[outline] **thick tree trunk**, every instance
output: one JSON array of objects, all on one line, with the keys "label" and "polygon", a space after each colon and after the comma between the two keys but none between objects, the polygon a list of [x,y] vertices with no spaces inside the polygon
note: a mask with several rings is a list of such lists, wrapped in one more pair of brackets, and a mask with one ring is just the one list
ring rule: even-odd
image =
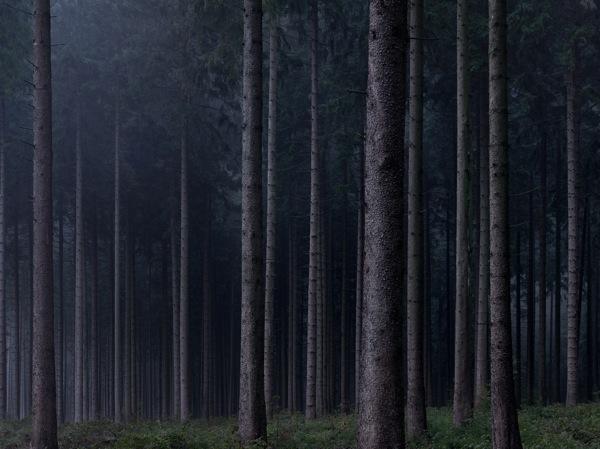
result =
[{"label": "thick tree trunk", "polygon": [[489,0],[489,91],[490,147],[489,156],[490,178],[490,285],[491,367],[492,444],[494,449],[521,449],[521,444],[514,391],[511,341],[509,235],[508,206],[508,117],[507,80],[507,23],[506,0]]},{"label": "thick tree trunk", "polygon": [[6,175],[5,164],[5,108],[4,99],[0,97],[0,420],[6,419],[7,409],[7,363],[6,344],[7,340],[6,321],[6,314],[7,310],[6,303],[5,278],[6,280],[5,269],[5,176]]},{"label": "thick tree trunk", "polygon": [[75,413],[74,419],[75,423],[81,423],[84,419],[84,406],[83,402],[84,392],[84,340],[85,336],[84,331],[84,255],[83,222],[82,169],[81,124],[79,105],[77,105],[76,110],[75,177],[75,296],[75,324],[74,347],[75,367],[74,371]]},{"label": "thick tree trunk", "polygon": [[554,401],[561,402],[561,310],[561,298],[562,282],[561,259],[561,193],[561,172],[560,168],[561,150],[561,146],[557,144],[556,155],[556,170],[555,175],[556,179],[555,206],[555,268],[554,291],[554,308],[553,351],[553,397]]},{"label": "thick tree trunk", "polygon": [[262,2],[258,0],[244,0],[243,98],[242,107],[243,118],[242,167],[242,265],[240,386],[239,409],[239,431],[242,444],[247,445],[252,441],[266,437],[266,414],[264,396],[264,274],[262,250],[262,177],[261,173],[262,159],[261,149],[262,139]]},{"label": "thick tree trunk", "polygon": [[33,6],[33,108],[33,135],[34,139],[33,166],[33,346],[32,400],[33,412],[31,449],[57,449],[56,389],[54,347],[53,266],[52,174],[53,164],[52,139],[51,43],[51,33],[50,4],[49,0],[34,0]]},{"label": "thick tree trunk", "polygon": [[527,328],[526,341],[527,363],[527,401],[530,405],[534,403],[535,367],[535,357],[534,353],[535,339],[535,244],[534,223],[533,202],[534,176],[531,174],[529,190],[528,221],[528,263],[527,286]]},{"label": "thick tree trunk", "polygon": [[423,212],[423,47],[423,0],[411,0],[409,19],[410,53],[409,109],[408,204],[407,280],[407,395],[406,403],[407,433],[409,438],[419,437],[427,428],[426,412],[424,361],[424,247]]},{"label": "thick tree trunk", "polygon": [[114,258],[113,268],[114,272],[113,277],[114,284],[113,291],[114,298],[113,302],[114,322],[114,351],[113,355],[114,359],[114,396],[113,400],[114,414],[114,420],[118,423],[122,422],[122,368],[121,361],[122,357],[121,352],[122,347],[121,340],[121,302],[120,279],[120,105],[118,97],[115,109],[115,124],[114,137],[115,141],[114,170],[114,248],[113,256]]},{"label": "thick tree trunk", "polygon": [[546,137],[544,134],[542,143],[540,159],[541,205],[539,224],[539,292],[538,315],[538,337],[537,341],[538,373],[538,397],[539,401],[542,405],[546,403],[546,317],[547,290],[546,285],[546,220],[547,198],[547,144]]},{"label": "thick tree trunk", "polygon": [[273,329],[274,299],[276,264],[276,243],[277,239],[276,214],[276,195],[277,191],[276,164],[277,104],[277,90],[279,58],[278,53],[278,24],[275,18],[271,18],[270,34],[269,65],[268,135],[267,150],[268,156],[267,195],[267,220],[266,253],[265,306],[265,345],[264,352],[265,400],[267,417],[272,419],[273,409],[272,397],[273,391]]},{"label": "thick tree trunk", "polygon": [[191,372],[189,360],[189,292],[188,288],[189,266],[189,234],[188,201],[188,179],[187,168],[188,164],[186,134],[186,126],[184,122],[182,129],[180,152],[181,163],[180,172],[180,294],[180,316],[179,320],[180,330],[179,336],[180,366],[180,420],[183,422],[190,420],[190,405],[191,399],[190,378]]},{"label": "thick tree trunk", "polygon": [[305,415],[307,419],[315,419],[317,412],[316,396],[317,386],[317,310],[318,304],[319,284],[320,248],[319,228],[320,202],[320,157],[318,141],[318,111],[317,57],[318,35],[318,0],[311,0],[310,24],[311,84],[310,100],[311,104],[311,171],[309,250],[308,300],[307,323],[307,343]]},{"label": "thick tree trunk", "polygon": [[365,159],[365,243],[364,292],[360,386],[357,444],[357,449],[399,449],[405,446],[404,427],[403,358],[402,305],[397,296],[402,287],[403,213],[402,201],[403,195],[403,152],[405,108],[405,61],[407,1],[384,2],[372,0],[370,4],[370,25],[368,59],[369,63],[367,97],[367,139]]},{"label": "thick tree trunk", "polygon": [[459,0],[457,6],[457,164],[456,223],[456,245],[455,336],[453,422],[455,426],[461,426],[472,414],[469,356],[469,329],[468,280],[469,276],[468,219],[469,159],[471,132],[470,134],[469,102],[468,11],[467,0]]},{"label": "thick tree trunk", "polygon": [[477,324],[475,368],[475,380],[474,403],[475,407],[480,407],[485,401],[487,397],[488,369],[488,329],[489,291],[490,287],[489,280],[490,269],[489,262],[490,253],[489,200],[489,145],[488,126],[489,122],[488,111],[487,79],[481,83],[480,102],[480,143],[479,147],[480,153],[480,175],[479,190],[480,194],[479,217],[479,252],[477,314]]},{"label": "thick tree trunk", "polygon": [[580,311],[579,296],[579,291],[581,287],[579,283],[579,254],[580,234],[578,178],[579,174],[578,125],[578,106],[576,76],[576,60],[575,49],[572,49],[572,59],[567,82],[567,182],[568,196],[567,200],[568,212],[568,253],[567,332],[567,382],[566,405],[576,405],[578,398],[578,380]]}]

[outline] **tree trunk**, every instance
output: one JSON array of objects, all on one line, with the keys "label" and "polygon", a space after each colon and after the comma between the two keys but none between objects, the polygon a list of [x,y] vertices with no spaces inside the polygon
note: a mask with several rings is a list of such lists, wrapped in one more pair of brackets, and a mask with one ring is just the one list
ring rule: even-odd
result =
[{"label": "tree trunk", "polygon": [[64,422],[65,401],[64,400],[64,352],[64,317],[65,313],[64,276],[64,210],[62,193],[59,198],[59,202],[58,207],[59,211],[58,224],[58,272],[57,276],[59,285],[57,299],[58,304],[57,311],[57,323],[55,347],[56,390],[57,404],[57,422],[60,424]]},{"label": "tree trunk", "polygon": [[209,192],[206,216],[206,228],[204,237],[203,260],[203,311],[202,315],[203,321],[203,349],[202,353],[203,359],[202,365],[203,369],[202,384],[202,417],[207,420],[210,418],[211,410],[211,390],[215,390],[215,385],[211,385],[211,365],[213,347],[212,332],[212,308],[211,285],[211,262],[210,258],[211,224],[210,218],[211,210]]},{"label": "tree trunk", "polygon": [[567,82],[567,178],[568,196],[567,200],[568,210],[568,260],[567,325],[567,382],[566,405],[575,405],[578,399],[578,395],[579,329],[580,310],[579,297],[580,286],[579,281],[579,251],[580,237],[578,180],[579,175],[578,120],[578,106],[576,76],[576,51],[573,47],[571,55],[572,59]]},{"label": "tree trunk", "polygon": [[546,402],[546,306],[547,299],[546,278],[546,220],[547,198],[547,172],[546,168],[547,160],[547,144],[546,137],[544,134],[542,143],[540,159],[541,205],[539,224],[539,282],[538,325],[537,353],[538,359],[538,396],[540,404],[544,405]]},{"label": "tree trunk", "polygon": [[[479,218],[479,250],[477,320],[476,352],[474,404],[476,408],[481,407],[487,397],[488,369],[488,329],[489,291],[490,287],[489,280],[490,271],[489,260],[490,255],[489,200],[489,174],[488,99],[486,81],[481,81],[480,104],[480,176],[479,189],[480,193]],[[481,79],[485,79],[485,72]]]},{"label": "tree trunk", "polygon": [[593,376],[594,372],[593,361],[594,356],[593,349],[593,324],[592,320],[593,314],[593,299],[594,293],[593,288],[593,259],[591,229],[591,222],[588,214],[587,228],[588,226],[587,240],[586,244],[588,249],[587,252],[587,265],[586,269],[587,273],[586,310],[586,398],[589,402],[593,400]]},{"label": "tree trunk", "polygon": [[239,431],[242,444],[247,445],[252,441],[266,437],[266,414],[264,397],[264,291],[262,245],[262,156],[261,152],[262,138],[262,2],[258,0],[244,0],[243,100],[242,105],[243,120],[242,193],[242,266],[240,380],[239,415]]},{"label": "tree trunk", "polygon": [[553,346],[553,399],[559,403],[561,400],[561,289],[562,285],[561,264],[561,187],[561,177],[560,162],[561,156],[560,145],[557,145],[556,156],[556,170],[555,217],[555,269],[554,292],[554,323]]},{"label": "tree trunk", "polygon": [[114,182],[114,260],[113,268],[114,272],[113,278],[114,284],[113,290],[114,298],[113,310],[114,314],[114,396],[114,420],[118,423],[122,422],[122,393],[121,338],[121,303],[120,280],[120,102],[118,96],[115,111],[115,129]]},{"label": "tree trunk", "polygon": [[96,202],[96,198],[94,197],[92,224],[91,261],[91,283],[90,306],[90,402],[90,420],[94,421],[98,419],[99,415],[99,403],[98,399],[99,393],[99,381],[98,370],[99,366],[98,359],[98,346],[99,342],[98,335],[98,241],[98,223]]},{"label": "tree trunk", "polygon": [[7,309],[6,304],[5,277],[5,175],[6,177],[5,162],[5,109],[4,98],[0,98],[0,420],[6,419],[7,405],[7,365],[6,344],[7,340],[6,323],[6,315]]},{"label": "tree trunk", "polygon": [[521,317],[522,313],[521,306],[521,231],[517,231],[515,279],[515,321],[516,319],[515,328],[515,372],[514,376],[515,380],[515,394],[517,407],[520,407],[522,394],[521,391],[521,381],[522,365],[521,360],[522,348],[521,343],[522,339],[521,334]]},{"label": "tree trunk", "polygon": [[278,25],[275,18],[271,18],[269,60],[269,100],[267,149],[268,155],[267,196],[267,224],[266,247],[266,273],[265,296],[265,345],[264,352],[265,400],[267,417],[272,419],[273,411],[273,401],[272,397],[273,387],[273,328],[274,298],[276,267],[276,243],[277,237],[276,230],[276,191],[277,187],[276,168],[277,100],[277,90],[279,58],[278,53]]},{"label": "tree trunk", "polygon": [[402,288],[403,212],[403,152],[405,108],[405,69],[406,1],[385,2],[370,1],[370,25],[368,59],[369,63],[367,93],[367,139],[365,159],[365,243],[364,292],[360,387],[360,405],[358,413],[357,449],[405,448],[404,425],[403,359],[402,304],[397,295]]},{"label": "tree trunk", "polygon": [[489,0],[489,98],[490,138],[489,164],[490,168],[490,321],[491,329],[491,399],[492,421],[492,444],[495,449],[522,449],[518,423],[514,389],[511,342],[509,235],[508,206],[508,116],[507,81],[507,37],[506,0]]},{"label": "tree trunk", "polygon": [[191,392],[190,385],[190,377],[191,373],[189,361],[189,292],[188,288],[189,266],[189,229],[188,206],[188,187],[187,168],[188,164],[186,134],[186,124],[184,123],[182,127],[180,154],[181,161],[180,176],[180,295],[180,316],[179,320],[180,328],[180,342],[179,346],[180,354],[180,419],[183,423],[190,419],[190,396]]},{"label": "tree trunk", "polygon": [[423,212],[423,45],[423,0],[411,0],[409,4],[410,8],[409,21],[410,51],[409,111],[408,204],[407,280],[407,369],[406,429],[409,439],[419,437],[427,428],[424,365],[424,253]]},{"label": "tree trunk", "polygon": [[84,321],[85,317],[84,312],[84,261],[83,218],[82,172],[81,124],[79,103],[76,107],[76,134],[75,163],[76,167],[75,180],[75,297],[75,331],[74,346],[75,368],[74,372],[75,378],[74,390],[75,392],[75,414],[74,419],[75,423],[81,423],[84,419],[84,407],[83,403],[84,389]]},{"label": "tree trunk", "polygon": [[469,94],[468,19],[467,0],[459,0],[457,6],[457,148],[456,245],[455,336],[453,422],[455,426],[460,426],[472,416],[471,401],[469,354],[468,291],[469,266],[468,261],[469,252],[468,243],[468,224],[469,157],[470,147]]},{"label": "tree trunk", "polygon": [[534,391],[535,379],[534,375],[535,363],[535,354],[534,350],[535,340],[535,245],[534,224],[533,201],[534,177],[532,172],[530,180],[528,215],[528,263],[527,286],[527,328],[526,341],[527,363],[527,402],[531,405],[534,401]]},{"label": "tree trunk", "polygon": [[345,415],[348,411],[348,399],[347,395],[348,385],[348,373],[349,371],[347,361],[347,313],[347,258],[347,214],[348,200],[347,196],[348,188],[348,163],[347,160],[343,162],[343,176],[344,182],[343,186],[342,221],[342,251],[341,255],[342,261],[341,295],[340,329],[340,412]]},{"label": "tree trunk", "polygon": [[364,271],[364,146],[360,146],[358,153],[358,205],[357,228],[357,244],[356,267],[355,320],[355,354],[354,358],[355,364],[355,394],[354,398],[355,402],[355,409],[358,411],[360,403],[359,399],[360,395],[360,377],[362,361],[362,329],[363,307],[363,291],[364,285],[363,281]]},{"label": "tree trunk", "polygon": [[311,111],[311,169],[310,210],[308,300],[307,333],[307,343],[305,415],[307,419],[315,419],[317,412],[316,396],[317,388],[317,324],[319,285],[320,248],[319,228],[320,202],[320,157],[318,141],[318,110],[317,57],[318,35],[318,0],[310,0],[311,9],[310,16],[310,35],[311,45],[310,50],[311,82],[310,105]]},{"label": "tree trunk", "polygon": [[177,253],[177,234],[175,214],[173,213],[171,218],[170,229],[171,272],[171,286],[172,308],[172,379],[173,397],[172,412],[173,418],[178,419],[180,415],[181,400],[180,389],[180,376],[179,323],[180,314],[179,305],[179,287]]},{"label": "tree trunk", "polygon": [[53,165],[52,138],[51,46],[51,33],[50,4],[49,0],[34,0],[33,17],[33,130],[34,145],[33,160],[33,264],[34,268],[33,281],[33,355],[32,396],[33,415],[31,449],[57,449],[56,389],[54,347],[53,267],[52,173]]},{"label": "tree trunk", "polygon": [[14,276],[13,274],[14,290],[15,324],[14,323],[15,339],[15,376],[15,419],[21,419],[21,392],[22,388],[21,381],[21,340],[21,309],[20,286],[20,256],[19,233],[19,209],[18,204],[15,208],[15,217],[13,234],[14,242],[14,247],[13,251],[14,259]]}]

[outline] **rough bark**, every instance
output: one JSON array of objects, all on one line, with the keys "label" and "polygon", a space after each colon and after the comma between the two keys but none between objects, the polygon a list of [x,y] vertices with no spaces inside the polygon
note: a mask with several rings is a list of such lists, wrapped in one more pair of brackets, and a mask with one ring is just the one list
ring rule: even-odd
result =
[{"label": "rough bark", "polygon": [[114,341],[114,350],[113,354],[114,360],[114,378],[113,382],[114,394],[113,402],[114,412],[114,420],[118,423],[122,422],[122,378],[121,351],[122,347],[121,340],[122,333],[121,312],[120,269],[120,109],[119,98],[115,106],[114,155],[114,228],[113,277],[114,287],[113,285]]},{"label": "rough bark", "polygon": [[83,402],[84,390],[84,290],[84,279],[83,216],[82,173],[81,123],[79,105],[77,105],[76,110],[75,177],[75,296],[75,324],[74,347],[75,366],[74,373],[75,410],[74,421],[80,424],[84,419],[84,406]]},{"label": "rough bark", "polygon": [[423,33],[423,0],[410,0],[409,26],[410,46],[409,104],[408,149],[408,211],[407,274],[407,371],[406,427],[408,438],[415,438],[421,435],[427,428],[426,411],[424,360],[424,246],[423,191]]},{"label": "rough bark", "polygon": [[455,336],[453,422],[455,426],[461,426],[472,414],[469,356],[468,290],[469,268],[468,258],[469,254],[468,242],[469,160],[470,143],[469,96],[468,19],[467,0],[459,0],[457,4],[457,180],[456,203],[456,256],[455,323]]},{"label": "rough bark", "polygon": [[538,224],[539,228],[538,234],[539,238],[539,287],[538,320],[537,353],[538,361],[537,365],[538,377],[538,402],[545,405],[546,399],[546,321],[547,286],[546,285],[546,222],[547,198],[547,146],[546,137],[544,134],[541,148],[540,161],[540,181],[541,185],[540,194],[541,198],[540,205],[541,207],[539,220]]},{"label": "rough bark", "polygon": [[579,294],[580,287],[579,278],[579,254],[580,234],[578,178],[579,174],[578,123],[578,104],[576,78],[576,59],[575,50],[572,49],[572,59],[567,81],[567,178],[568,238],[567,242],[568,248],[568,278],[567,301],[567,382],[566,405],[576,405],[578,398],[578,394],[579,328],[580,313]]},{"label": "rough bark", "polygon": [[180,229],[180,310],[179,321],[180,329],[179,333],[180,369],[180,420],[184,422],[190,419],[190,377],[191,373],[189,361],[189,291],[188,287],[189,267],[189,240],[188,171],[187,167],[188,163],[186,135],[185,123],[182,130],[180,150]]},{"label": "rough bark", "polygon": [[405,447],[404,426],[403,360],[402,303],[398,299],[398,292],[402,290],[403,210],[402,204],[403,192],[403,153],[405,106],[405,62],[407,1],[389,1],[371,0],[369,21],[367,107],[367,139],[365,159],[365,241],[364,292],[361,365],[357,444],[358,449],[396,449]]},{"label": "rough bark", "polygon": [[487,397],[488,369],[488,333],[489,325],[488,321],[489,305],[489,269],[490,246],[489,209],[489,149],[488,126],[488,98],[486,86],[487,81],[481,83],[482,88],[480,94],[480,141],[479,150],[480,154],[479,209],[479,251],[477,311],[477,325],[475,367],[475,379],[474,402],[475,407],[479,407],[483,404]]},{"label": "rough bark", "polygon": [[518,423],[514,389],[511,341],[509,235],[508,206],[508,111],[507,84],[507,21],[506,0],[489,0],[489,119],[490,141],[489,154],[490,176],[490,316],[491,338],[491,399],[492,421],[492,443],[494,449],[522,449]]},{"label": "rough bark", "polygon": [[276,243],[277,239],[276,204],[277,183],[276,172],[276,161],[277,109],[277,92],[279,57],[278,52],[278,24],[275,18],[271,18],[269,58],[269,86],[267,151],[268,155],[267,170],[267,215],[266,248],[265,305],[265,343],[264,354],[265,400],[267,417],[272,419],[273,409],[273,400],[272,396],[274,379],[273,378],[273,324],[276,263]]},{"label": "rough bark", "polygon": [[52,176],[53,172],[52,129],[51,49],[51,25],[49,0],[34,0],[33,5],[33,140],[34,144],[33,163],[33,333],[32,411],[33,415],[31,449],[54,449],[58,448],[57,437],[55,366],[54,347],[53,264]]},{"label": "rough bark", "polygon": [[310,219],[309,242],[308,308],[307,317],[307,343],[305,415],[307,419],[315,419],[317,414],[316,394],[317,390],[317,312],[319,289],[320,243],[319,235],[320,193],[320,157],[318,141],[318,111],[317,96],[318,92],[317,75],[318,15],[318,0],[311,0],[310,25],[310,61],[311,83],[310,101],[311,129],[310,135],[311,157]]},{"label": "rough bark", "polygon": [[243,122],[242,145],[242,253],[241,334],[239,413],[239,432],[242,444],[247,445],[252,441],[266,437],[266,413],[264,399],[264,274],[262,250],[262,156],[261,152],[262,134],[262,2],[258,0],[244,0],[243,96],[242,107]]},{"label": "rough bark", "polygon": [[6,304],[5,277],[5,176],[6,172],[5,167],[5,108],[4,99],[0,97],[0,420],[6,419],[7,405],[7,389],[6,391],[7,380],[6,329],[6,313],[7,309]]}]

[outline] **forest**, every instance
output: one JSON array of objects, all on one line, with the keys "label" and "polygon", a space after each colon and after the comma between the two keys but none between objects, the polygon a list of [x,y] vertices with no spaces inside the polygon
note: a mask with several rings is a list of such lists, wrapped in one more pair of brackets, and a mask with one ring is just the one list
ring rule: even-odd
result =
[{"label": "forest", "polygon": [[600,214],[600,158],[600,82],[595,58],[600,56],[600,12],[596,0],[81,0],[7,0],[0,4],[0,448],[7,449],[582,449],[600,449]]}]

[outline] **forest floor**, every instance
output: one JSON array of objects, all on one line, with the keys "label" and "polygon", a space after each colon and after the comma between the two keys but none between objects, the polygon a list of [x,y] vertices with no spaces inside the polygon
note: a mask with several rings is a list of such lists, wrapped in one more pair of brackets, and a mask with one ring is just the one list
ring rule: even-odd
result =
[{"label": "forest floor", "polygon": [[[60,449],[239,449],[236,434],[235,422],[231,420],[216,420],[208,424],[194,421],[187,424],[149,422],[137,423],[121,426],[105,422],[66,425],[60,431]],[[600,404],[590,404],[569,408],[558,406],[524,408],[520,414],[520,424],[524,449],[600,449]],[[269,427],[269,440],[273,449],[349,449],[355,446],[355,425],[353,416],[334,416],[308,423],[299,415],[290,416],[282,414],[276,417]],[[491,449],[489,426],[489,413],[479,412],[462,430],[453,429],[450,409],[429,409],[429,430],[426,437],[409,445],[413,449]],[[30,424],[25,421],[20,423],[0,423],[0,449],[26,449]]]}]

